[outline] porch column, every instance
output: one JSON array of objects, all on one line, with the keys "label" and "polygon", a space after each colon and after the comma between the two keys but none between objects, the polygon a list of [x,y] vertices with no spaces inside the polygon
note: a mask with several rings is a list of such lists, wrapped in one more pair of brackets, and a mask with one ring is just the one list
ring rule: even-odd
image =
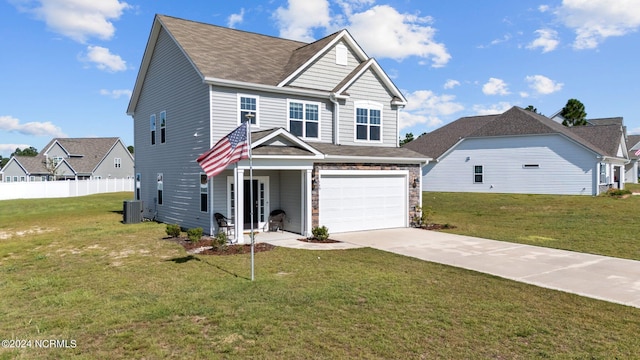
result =
[{"label": "porch column", "polygon": [[306,237],[310,237],[312,234],[311,229],[312,231],[312,169],[308,169],[303,172],[304,186],[303,206],[305,216],[303,217],[304,221],[304,226],[303,233]]},{"label": "porch column", "polygon": [[234,232],[237,243],[244,244],[244,237],[243,233],[244,229],[244,188],[244,169],[235,168],[237,169],[234,172],[234,184],[235,194],[234,198],[235,203],[234,206],[235,210],[234,219],[234,223],[235,227]]}]

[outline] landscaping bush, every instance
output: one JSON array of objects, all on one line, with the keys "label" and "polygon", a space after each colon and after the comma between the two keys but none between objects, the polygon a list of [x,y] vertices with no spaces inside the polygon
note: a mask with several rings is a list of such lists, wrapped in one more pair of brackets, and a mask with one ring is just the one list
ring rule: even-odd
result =
[{"label": "landscaping bush", "polygon": [[633,193],[629,190],[625,189],[620,189],[612,188],[607,190],[606,195],[614,197],[618,197],[631,194]]},{"label": "landscaping bush", "polygon": [[312,229],[312,233],[314,237],[318,240],[323,241],[328,239],[329,238],[329,234],[328,229],[325,225],[321,227],[316,227]]},{"label": "landscaping bush", "polygon": [[223,249],[227,246],[228,242],[228,238],[226,234],[222,231],[220,231],[216,236],[216,237],[212,239],[213,241],[213,247],[217,249]]},{"label": "landscaping bush", "polygon": [[166,227],[166,232],[168,236],[173,237],[175,238],[180,236],[181,232],[181,229],[179,225],[177,224],[167,224]]},{"label": "landscaping bush", "polygon": [[197,242],[198,241],[202,238],[203,234],[203,229],[200,227],[196,228],[192,228],[187,230],[187,235],[189,240],[193,242]]}]

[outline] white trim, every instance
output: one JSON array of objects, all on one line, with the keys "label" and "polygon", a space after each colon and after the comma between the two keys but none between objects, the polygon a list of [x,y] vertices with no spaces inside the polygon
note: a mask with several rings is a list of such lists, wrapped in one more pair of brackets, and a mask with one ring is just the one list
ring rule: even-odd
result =
[{"label": "white trim", "polygon": [[419,163],[425,165],[434,159],[428,157],[422,158],[412,158],[390,157],[354,156],[332,155],[326,155],[324,159],[325,161],[334,160],[342,160],[346,162],[373,162],[396,163],[407,163],[414,164]]},{"label": "white trim", "polygon": [[352,78],[339,89],[334,92],[340,94],[341,94],[347,90],[351,86],[367,71],[371,69],[380,77],[383,83],[392,94],[398,97],[401,101],[393,101],[391,105],[396,105],[403,106],[407,104],[407,100],[399,89],[395,85],[380,66],[375,59],[372,58],[367,60],[367,64],[360,69]]},{"label": "white trim", "polygon": [[306,62],[293,72],[276,86],[281,87],[286,85],[290,82],[317,60],[320,57],[326,53],[329,49],[333,47],[339,42],[343,40],[349,45],[359,58],[363,61],[369,59],[367,55],[351,36],[348,31],[342,30],[336,37],[323,48],[317,52]]},{"label": "white trim", "polygon": [[[384,133],[383,131],[384,127],[384,105],[380,103],[368,100],[361,100],[357,101],[354,101],[353,110],[353,141],[357,143],[383,143]],[[357,129],[358,125],[365,125],[357,123],[357,109],[367,109],[367,139],[365,140],[357,138]],[[370,140],[371,117],[370,112],[372,110],[376,110],[380,112],[380,124],[376,124],[372,126],[378,126],[380,130],[379,134],[380,138],[379,140]]]},{"label": "white trim", "polygon": [[237,126],[240,126],[242,122],[241,115],[242,111],[247,111],[241,109],[241,98],[254,98],[256,102],[255,117],[255,124],[251,124],[251,128],[260,128],[260,96],[251,94],[241,93],[237,93]]},{"label": "white trim", "polygon": [[[258,220],[258,227],[254,230],[263,229],[268,222],[268,216],[270,212],[270,176],[253,176],[253,180],[258,182],[257,192],[260,194],[260,184],[264,184],[264,207],[263,212],[260,211],[260,204],[258,204],[258,213],[256,214],[256,220]],[[240,231],[235,234],[242,234],[245,229],[243,229],[244,223],[244,180],[250,180],[250,175],[244,175],[244,169],[238,168],[238,172],[243,174],[242,180],[242,185],[235,185],[234,189],[235,195],[235,207],[236,213],[233,220],[236,225],[236,232],[240,226]],[[227,214],[231,213],[231,196],[230,186],[236,183],[236,179],[235,176],[227,176],[226,194]],[[238,213],[238,208],[242,208],[242,213]],[[263,221],[260,221],[260,215],[262,214]],[[242,189],[242,197],[238,189]],[[260,202],[260,197],[257,198],[256,201]],[[238,221],[237,219],[241,219],[243,221]]]},{"label": "white trim", "polygon": [[[301,100],[289,98],[287,98],[287,124],[286,128],[289,133],[291,133],[290,124],[292,120],[290,117],[291,110],[290,107],[291,103],[299,103],[303,105],[303,119],[301,120],[303,125],[303,135],[299,136],[292,134],[297,137],[306,140],[322,140],[322,129],[321,125],[322,121],[322,107],[320,102],[314,101]],[[318,114],[318,118],[317,123],[318,129],[317,128],[318,137],[306,137],[306,128],[305,124],[307,123],[306,114],[306,109],[307,105],[313,105],[317,106]],[[296,119],[293,121],[301,121]]]},{"label": "white trim", "polygon": [[[311,152],[316,155],[315,158],[322,158],[323,154],[319,152],[309,144],[303,141],[299,138],[290,133],[286,129],[280,128],[267,135],[251,144],[253,149],[272,139],[278,136],[281,136],[294,143],[306,150]],[[255,157],[268,158],[272,156],[266,155],[256,155]],[[303,156],[299,158],[308,159],[312,157]],[[289,159],[297,157],[286,157]]]}]

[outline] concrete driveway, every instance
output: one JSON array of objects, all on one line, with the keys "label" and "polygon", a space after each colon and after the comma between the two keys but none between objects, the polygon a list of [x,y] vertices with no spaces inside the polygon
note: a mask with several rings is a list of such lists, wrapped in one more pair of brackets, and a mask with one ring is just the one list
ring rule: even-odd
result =
[{"label": "concrete driveway", "polygon": [[392,229],[332,234],[333,239],[425,260],[494,275],[521,282],[630,306],[640,307],[640,261],[628,260],[519,244],[410,228]]}]

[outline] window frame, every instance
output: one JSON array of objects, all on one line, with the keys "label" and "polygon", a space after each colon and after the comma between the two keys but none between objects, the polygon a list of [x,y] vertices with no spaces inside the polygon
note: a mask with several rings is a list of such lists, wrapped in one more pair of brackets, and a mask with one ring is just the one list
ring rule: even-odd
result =
[{"label": "window frame", "polygon": [[161,111],[160,114],[160,143],[162,144],[166,143],[166,118],[166,111]]},{"label": "window frame", "polygon": [[209,194],[208,177],[206,173],[200,173],[200,187],[199,185],[200,193],[200,212],[207,213],[209,212]]},{"label": "window frame", "polygon": [[156,119],[156,114],[151,114],[150,117],[150,129],[151,141],[151,145],[155,145],[156,143],[156,130],[157,126]]},{"label": "window frame", "polygon": [[121,168],[122,164],[122,160],[123,159],[115,157],[117,158],[114,158],[114,168]]},{"label": "window frame", "polygon": [[[260,128],[260,97],[256,95],[243,94],[239,93],[237,95],[237,125],[239,126],[247,120],[243,117],[243,112],[251,112],[255,113],[255,117],[252,120],[251,127],[255,127]],[[255,99],[255,110],[247,109],[243,109],[243,98],[251,98]]]},{"label": "window frame", "polygon": [[135,192],[135,200],[141,200],[141,173],[136,173]]},{"label": "window frame", "polygon": [[164,201],[163,194],[163,173],[158,173],[157,176],[157,205],[163,205]]},{"label": "window frame", "polygon": [[[321,140],[321,120],[322,116],[321,111],[321,104],[320,102],[292,99],[287,99],[287,130],[294,135],[299,137],[302,139],[317,140]],[[302,119],[295,119],[291,117],[291,104],[302,104]],[[307,119],[307,106],[317,106],[317,120],[313,120]],[[292,132],[291,125],[291,121],[297,121],[302,123],[302,134],[298,135]],[[315,123],[317,127],[317,137],[311,137],[307,136],[307,124],[313,124]]]},{"label": "window frame", "polygon": [[[353,121],[354,125],[354,142],[375,143],[383,143],[383,127],[384,119],[383,121],[384,105],[380,103],[369,101],[354,101],[354,117]],[[371,111],[379,111],[379,124],[371,124]],[[358,126],[365,126],[366,130],[366,139],[358,139]],[[358,123],[359,109],[366,110],[366,123]],[[379,131],[378,135],[380,139],[372,140],[371,137],[373,127],[377,127]]]},{"label": "window frame", "polygon": [[[482,165],[474,165],[473,168],[473,183],[476,184],[483,184],[484,182],[484,166]],[[476,180],[478,179],[478,176],[480,176],[480,181]],[[480,172],[477,172],[478,168],[480,169]]]}]

